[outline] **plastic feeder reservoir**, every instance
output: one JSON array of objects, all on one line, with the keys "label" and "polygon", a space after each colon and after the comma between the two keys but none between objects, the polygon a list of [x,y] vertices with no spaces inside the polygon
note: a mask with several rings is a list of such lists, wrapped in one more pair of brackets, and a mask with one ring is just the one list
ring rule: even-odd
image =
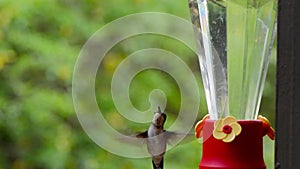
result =
[{"label": "plastic feeder reservoir", "polygon": [[265,80],[270,56],[271,48],[273,46],[276,24],[277,0],[189,0],[190,11],[195,33],[198,54],[209,114],[199,121],[195,127],[196,138],[203,138],[203,148],[202,159],[199,165],[199,169],[266,169],[263,159],[263,136],[267,135],[274,140],[274,131],[265,117],[258,115]]}]

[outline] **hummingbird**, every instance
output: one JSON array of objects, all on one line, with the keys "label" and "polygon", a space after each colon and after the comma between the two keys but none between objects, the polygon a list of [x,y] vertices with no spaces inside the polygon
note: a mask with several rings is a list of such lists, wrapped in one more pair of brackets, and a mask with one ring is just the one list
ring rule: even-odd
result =
[{"label": "hummingbird", "polygon": [[154,113],[154,117],[153,118],[150,126],[147,131],[144,132],[136,135],[137,138],[147,138],[146,141],[148,153],[151,155],[152,159],[152,164],[154,169],[163,169],[164,163],[164,157],[168,141],[175,133],[164,130],[164,125],[168,116],[165,113],[161,111],[160,107],[158,107],[158,111]]}]

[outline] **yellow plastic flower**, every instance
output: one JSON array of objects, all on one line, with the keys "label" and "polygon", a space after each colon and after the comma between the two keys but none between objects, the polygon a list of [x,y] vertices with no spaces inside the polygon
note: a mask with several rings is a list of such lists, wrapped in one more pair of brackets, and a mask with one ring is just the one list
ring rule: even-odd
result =
[{"label": "yellow plastic flower", "polygon": [[203,133],[203,128],[206,120],[210,118],[210,117],[208,114],[204,116],[203,119],[198,122],[195,126],[195,134],[196,138],[198,138],[202,137]]},{"label": "yellow plastic flower", "polygon": [[257,119],[261,121],[262,121],[263,129],[264,129],[263,131],[263,135],[268,135],[271,140],[274,140],[275,138],[275,132],[273,128],[272,129],[271,124],[267,118],[261,115],[259,115]]},{"label": "yellow plastic flower", "polygon": [[214,124],[214,128],[213,135],[215,139],[221,140],[227,143],[230,142],[232,142],[235,138],[237,136],[241,133],[242,129],[240,125],[234,117],[230,116],[226,117],[227,118],[217,120]]}]

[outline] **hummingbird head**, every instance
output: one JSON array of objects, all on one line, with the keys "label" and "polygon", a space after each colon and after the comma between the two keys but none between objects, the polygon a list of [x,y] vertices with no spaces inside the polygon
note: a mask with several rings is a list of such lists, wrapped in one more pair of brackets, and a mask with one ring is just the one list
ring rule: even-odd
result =
[{"label": "hummingbird head", "polygon": [[152,123],[159,127],[163,127],[167,117],[165,113],[161,112],[160,106],[159,108],[158,106],[158,111],[154,113],[154,117],[153,118]]}]

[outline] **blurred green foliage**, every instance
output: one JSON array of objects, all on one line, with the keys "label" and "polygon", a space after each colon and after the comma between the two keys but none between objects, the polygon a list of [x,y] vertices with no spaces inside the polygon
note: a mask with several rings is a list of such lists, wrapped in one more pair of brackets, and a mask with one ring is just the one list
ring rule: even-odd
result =
[{"label": "blurred green foliage", "polygon": [[[85,168],[92,169],[96,168],[111,169],[151,168],[150,159],[132,159],[116,156],[102,149],[90,140],[81,127],[74,112],[71,93],[72,74],[75,62],[81,48],[89,37],[106,23],[125,15],[139,12],[154,11],[171,13],[189,20],[189,12],[187,1],[154,0],[150,1],[142,0],[112,0],[108,1],[100,0],[25,0],[21,1],[1,0],[0,5],[0,169],[20,169],[33,168],[40,169]],[[199,120],[207,111],[201,82],[197,57],[183,45],[173,40],[164,39],[157,43],[156,37],[146,36],[127,40],[116,46],[108,55],[103,62],[96,79],[96,92],[101,110],[109,123],[117,129],[124,126],[133,132],[145,130],[149,124],[137,124],[124,119],[115,109],[110,94],[110,82],[112,74],[117,66],[127,55],[136,50],[149,47],[158,47],[169,50],[178,55],[190,66],[197,78],[201,92],[201,102],[199,114]],[[167,128],[175,120],[180,101],[178,87],[174,84],[174,80],[163,73],[152,69],[139,74],[133,82],[130,95],[133,103],[138,109],[145,109],[149,106],[147,100],[149,92],[156,87],[167,91],[168,104],[166,110],[170,117],[167,123]],[[166,168],[196,168],[200,159],[200,145],[197,140],[174,148],[167,153],[165,163]],[[275,89],[275,56],[273,54],[263,98],[261,112],[273,121]],[[266,148],[268,165],[272,165],[273,144],[268,142]]]}]

